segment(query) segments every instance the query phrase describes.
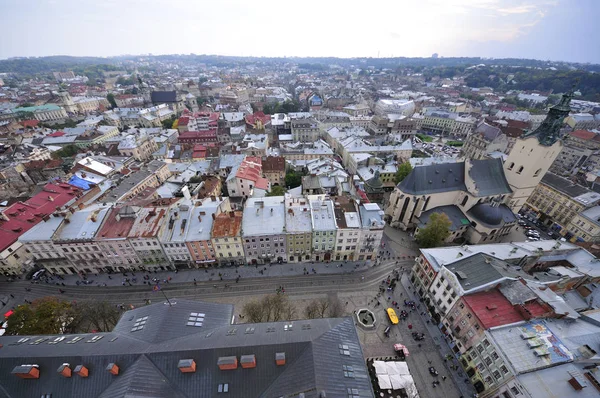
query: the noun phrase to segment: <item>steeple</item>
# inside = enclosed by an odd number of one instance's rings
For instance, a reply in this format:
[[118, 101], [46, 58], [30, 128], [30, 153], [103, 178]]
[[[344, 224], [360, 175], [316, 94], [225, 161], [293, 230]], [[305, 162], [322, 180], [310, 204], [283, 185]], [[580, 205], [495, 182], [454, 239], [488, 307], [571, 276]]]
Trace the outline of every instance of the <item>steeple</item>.
[[573, 89], [563, 95], [559, 103], [551, 107], [545, 119], [539, 127], [533, 131], [525, 135], [525, 138], [535, 136], [537, 137], [540, 144], [546, 146], [552, 146], [560, 138], [560, 130], [563, 124], [564, 119], [569, 113], [571, 109], [569, 105], [571, 100], [573, 97]]

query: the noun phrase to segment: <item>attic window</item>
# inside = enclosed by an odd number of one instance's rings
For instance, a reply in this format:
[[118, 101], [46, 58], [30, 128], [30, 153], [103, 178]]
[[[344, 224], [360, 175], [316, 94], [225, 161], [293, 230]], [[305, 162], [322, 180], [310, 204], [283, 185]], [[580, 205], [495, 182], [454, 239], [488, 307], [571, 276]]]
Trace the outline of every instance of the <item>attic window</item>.
[[133, 332], [138, 331], [143, 329], [147, 321], [148, 317], [149, 316], [144, 316], [146, 317], [138, 318], [136, 319], [134, 325], [131, 330], [131, 332]]
[[360, 398], [360, 393], [358, 389], [352, 388], [347, 388], [348, 396], [348, 398]]
[[354, 371], [353, 366], [347, 365], [343, 365], [343, 369], [344, 377], [349, 378], [354, 378]]
[[204, 313], [200, 313], [192, 312], [189, 316], [186, 325], [189, 326], [201, 327], [203, 324], [205, 314]]
[[349, 346], [347, 345], [339, 344], [338, 346], [340, 354], [341, 355], [350, 356]]

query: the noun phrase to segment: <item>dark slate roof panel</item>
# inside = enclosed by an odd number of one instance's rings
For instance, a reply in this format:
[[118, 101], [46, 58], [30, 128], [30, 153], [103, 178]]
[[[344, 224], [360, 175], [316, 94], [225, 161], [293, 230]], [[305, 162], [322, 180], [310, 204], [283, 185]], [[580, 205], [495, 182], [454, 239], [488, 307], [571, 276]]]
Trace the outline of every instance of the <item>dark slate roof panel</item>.
[[475, 196], [487, 196], [507, 194], [512, 192], [505, 176], [501, 159], [494, 159], [472, 160], [472, 166], [468, 171], [469, 175], [473, 180], [476, 186]]
[[446, 214], [452, 223], [450, 230], [453, 231], [457, 230], [466, 225], [469, 225], [469, 221], [467, 217], [458, 206], [454, 205], [448, 205], [432, 208], [422, 213], [419, 217], [420, 225], [421, 227], [428, 223], [430, 218], [432, 214], [437, 213]]
[[466, 191], [466, 187], [464, 181], [464, 162], [458, 163], [446, 163], [415, 167], [411, 172], [398, 186], [401, 191], [408, 194], [417, 195], [456, 191]]
[[[127, 335], [133, 338], [149, 342], [158, 342], [203, 332], [224, 326], [229, 326], [233, 315], [233, 306], [214, 303], [185, 300], [171, 299], [172, 302], [177, 302], [172, 307], [168, 305], [148, 306], [139, 307], [124, 314], [113, 331]], [[187, 326], [189, 317], [191, 313], [204, 314], [201, 327]], [[142, 319], [148, 317], [142, 330], [132, 331], [137, 319]], [[149, 327], [152, 325], [159, 325], [159, 327]]]
[[556, 190], [563, 193], [568, 196], [572, 198], [591, 192], [587, 188], [575, 183], [568, 179], [564, 178], [552, 173], [546, 173], [541, 181], [543, 184], [547, 185]]
[[101, 398], [130, 397], [157, 398], [163, 397], [182, 398], [186, 398], [186, 395], [182, 394], [175, 385], [168, 380], [145, 355], [140, 355], [138, 358], [128, 369], [122, 370], [118, 376], [114, 376], [114, 382], [98, 396]]
[[152, 103], [170, 103], [177, 102], [177, 98], [176, 91], [153, 91], [151, 94], [151, 99]]
[[500, 279], [505, 276], [495, 267], [501, 267], [505, 266], [505, 262], [494, 257], [478, 253], [457, 261], [447, 266], [448, 270], [457, 275], [458, 280], [464, 290], [470, 290]]

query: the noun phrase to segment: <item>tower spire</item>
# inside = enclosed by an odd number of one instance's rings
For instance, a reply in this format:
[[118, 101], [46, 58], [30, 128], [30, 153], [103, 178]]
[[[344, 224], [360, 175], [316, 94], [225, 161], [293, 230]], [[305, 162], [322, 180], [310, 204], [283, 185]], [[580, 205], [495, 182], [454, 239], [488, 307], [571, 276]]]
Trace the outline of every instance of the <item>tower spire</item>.
[[533, 131], [524, 136], [527, 137], [537, 136], [540, 143], [545, 146], [552, 146], [557, 140], [561, 138], [560, 134], [560, 130], [563, 124], [564, 120], [568, 115], [571, 110], [570, 103], [574, 95], [574, 85], [571, 90], [563, 94], [559, 103], [551, 107], [545, 119], [539, 127]]

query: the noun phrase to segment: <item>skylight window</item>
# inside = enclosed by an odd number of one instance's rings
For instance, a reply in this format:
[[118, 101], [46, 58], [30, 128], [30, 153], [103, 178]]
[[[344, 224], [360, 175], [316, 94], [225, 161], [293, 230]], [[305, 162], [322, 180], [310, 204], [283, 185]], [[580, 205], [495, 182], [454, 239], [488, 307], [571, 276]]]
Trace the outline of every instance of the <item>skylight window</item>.
[[203, 325], [205, 314], [203, 313], [192, 312], [190, 314], [186, 325], [189, 326], [199, 327], [203, 326]]
[[347, 345], [345, 345], [339, 344], [339, 349], [340, 355], [343, 355], [350, 356], [349, 346]]
[[140, 318], [136, 319], [133, 328], [132, 326], [131, 332], [133, 332], [138, 331], [143, 329], [147, 321], [148, 317], [149, 316], [147, 316]]

